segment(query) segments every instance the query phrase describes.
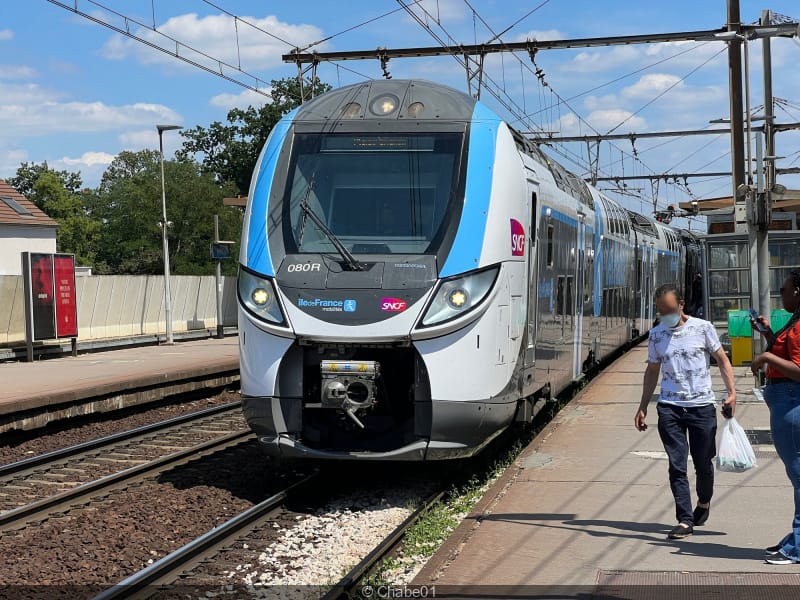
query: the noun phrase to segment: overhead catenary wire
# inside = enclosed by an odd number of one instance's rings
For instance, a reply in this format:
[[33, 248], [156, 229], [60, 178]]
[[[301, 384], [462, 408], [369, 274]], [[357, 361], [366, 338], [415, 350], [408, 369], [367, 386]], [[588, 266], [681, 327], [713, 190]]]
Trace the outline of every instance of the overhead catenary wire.
[[[551, 92], [559, 101], [556, 105], [559, 115], [559, 124], [561, 121], [560, 107], [562, 104], [565, 106], [575, 115], [581, 125], [585, 124], [589, 129], [599, 135], [601, 133], [580, 115], [579, 112], [574, 109], [567, 100], [562, 97], [548, 84]], [[463, 0], [466, 5], [473, 13], [473, 17], [477, 17], [484, 25], [488, 29], [490, 33], [494, 34], [492, 41], [498, 41], [503, 46], [507, 47], [499, 35], [495, 33], [493, 29], [474, 7], [469, 0]], [[523, 61], [513, 52], [510, 53], [518, 60], [542, 82], [544, 81], [543, 76], [539, 76], [539, 69], [535, 73], [528, 64]], [[653, 172], [655, 172], [652, 168], [647, 165], [637, 156], [633, 155], [628, 155], [635, 161], [640, 163], [645, 168]], [[620, 151], [621, 156], [624, 157], [627, 153], [617, 145], [612, 143], [611, 145]], [[589, 171], [592, 167], [590, 163], [588, 166]], [[530, 60], [534, 60], [534, 56], [532, 55]], [[424, 10], [424, 6], [420, 8]], [[539, 129], [543, 129], [540, 125]], [[622, 123], [616, 127], [618, 128]]]
[[[327, 36], [304, 47], [298, 49], [298, 52], [305, 52], [312, 48], [337, 37], [350, 32], [367, 25], [404, 10], [403, 6], [397, 8], [363, 21], [338, 32]], [[412, 0], [411, 6], [420, 2], [423, 0]]]
[[[134, 18], [119, 12], [95, 0], [85, 0], [85, 1], [123, 20], [126, 28], [121, 28], [101, 18], [95, 14], [86, 13], [77, 8], [77, 0], [72, 6], [58, 0], [46, 0], [50, 3], [105, 27], [202, 70], [257, 93], [269, 97], [269, 91], [268, 82], [256, 75], [200, 50], [160, 31]], [[153, 31], [176, 46], [174, 51], [129, 31], [131, 23], [149, 31]], [[180, 48], [191, 51], [215, 64], [216, 68], [209, 66], [180, 53]], [[245, 82], [229, 73], [235, 71], [252, 80], [252, 83]]]
[[704, 61], [685, 75], [674, 82], [641, 107], [629, 115], [619, 123], [608, 131], [607, 134], [611, 134], [617, 129], [636, 115], [662, 97], [703, 67], [722, 53], [727, 51], [727, 47], [722, 49]]
[[[239, 21], [248, 26], [264, 34], [285, 44], [291, 48], [296, 48], [297, 46], [291, 42], [235, 14], [229, 11], [215, 3], [209, 0], [201, 0], [201, 1], [219, 11], [222, 13], [234, 18], [235, 22]], [[87, 0], [94, 2], [93, 0]]]
[[[507, 102], [500, 97], [499, 87], [490, 76], [484, 74], [484, 81], [489, 81], [494, 87], [484, 84], [484, 89], [488, 92], [511, 114], [515, 116], [519, 114], [514, 108], [512, 104], [519, 108], [515, 101], [506, 92], [505, 94], [508, 98], [509, 102]], [[441, 46], [446, 48], [448, 45], [420, 16], [411, 9], [412, 4], [407, 4], [402, 0], [397, 0], [406, 10], [406, 12], [436, 40]], [[450, 55], [463, 67], [467, 69], [467, 63], [465, 59], [454, 53]], [[580, 162], [580, 157], [576, 160], [563, 152], [558, 152], [566, 159], [583, 168]], [[421, 5], [417, 5], [428, 18], [434, 20], [432, 15]], [[451, 40], [455, 40], [440, 23], [438, 24], [444, 33]], [[532, 124], [541, 129], [537, 123]]]
[[[711, 42], [705, 41], [697, 44], [689, 48], [682, 50], [671, 55], [648, 64], [598, 85], [568, 97], [567, 100], [570, 101], [580, 98], [593, 92], [623, 80], [676, 58], [700, 48]], [[529, 116], [536, 116], [540, 112], [529, 113]]]

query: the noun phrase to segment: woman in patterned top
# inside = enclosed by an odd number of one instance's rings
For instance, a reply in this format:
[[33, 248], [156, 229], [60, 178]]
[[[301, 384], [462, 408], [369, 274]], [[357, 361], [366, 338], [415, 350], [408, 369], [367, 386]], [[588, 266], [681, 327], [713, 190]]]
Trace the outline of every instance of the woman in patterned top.
[[800, 563], [800, 270], [793, 270], [780, 289], [784, 309], [793, 313], [788, 323], [776, 333], [772, 332], [769, 322], [761, 315], [757, 320], [766, 328], [762, 334], [768, 342], [767, 351], [757, 356], [750, 367], [755, 375], [766, 365], [766, 377], [767, 385], [764, 391], [765, 400], [770, 412], [770, 424], [775, 447], [779, 456], [783, 462], [794, 490], [795, 511], [791, 531], [777, 544], [766, 549], [766, 563], [780, 565]]

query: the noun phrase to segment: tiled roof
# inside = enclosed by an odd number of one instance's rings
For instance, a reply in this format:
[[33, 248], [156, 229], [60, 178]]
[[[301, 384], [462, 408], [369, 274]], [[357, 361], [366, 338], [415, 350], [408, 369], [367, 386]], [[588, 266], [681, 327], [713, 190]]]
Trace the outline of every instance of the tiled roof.
[[[28, 200], [4, 180], [0, 179], [0, 224], [4, 224], [57, 227], [58, 223], [48, 216], [33, 203]], [[4, 201], [4, 197], [10, 199], [10, 202]]]

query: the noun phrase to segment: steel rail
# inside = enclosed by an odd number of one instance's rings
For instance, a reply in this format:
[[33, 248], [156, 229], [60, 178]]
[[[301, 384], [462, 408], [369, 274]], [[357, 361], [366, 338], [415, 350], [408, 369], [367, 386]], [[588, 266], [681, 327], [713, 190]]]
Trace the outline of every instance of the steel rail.
[[86, 502], [99, 494], [121, 489], [148, 478], [155, 473], [162, 472], [188, 462], [199, 457], [239, 444], [247, 438], [255, 439], [254, 435], [249, 429], [225, 435], [203, 443], [112, 474], [63, 492], [5, 512], [0, 514], [0, 532], [23, 527], [29, 522], [43, 519], [50, 515]]
[[[249, 530], [254, 528], [283, 506], [287, 498], [315, 482], [319, 475], [318, 470], [307, 476], [213, 529], [193, 540], [147, 567], [141, 570], [95, 596], [94, 600], [114, 600], [135, 596], [146, 597], [157, 592], [156, 586], [171, 584], [194, 563], [217, 551]], [[143, 590], [148, 586], [153, 588], [150, 595]]]
[[0, 466], [0, 478], [49, 463], [57, 462], [88, 451], [93, 450], [182, 424], [234, 409], [240, 406], [241, 402], [237, 401], [182, 415], [88, 441], [4, 465]]
[[354, 592], [360, 581], [367, 575], [374, 570], [381, 560], [398, 546], [411, 526], [416, 523], [427, 510], [444, 496], [445, 491], [440, 491], [431, 495], [424, 501], [374, 549], [354, 567], [333, 587], [323, 596], [323, 600], [334, 600], [340, 598], [354, 598]]

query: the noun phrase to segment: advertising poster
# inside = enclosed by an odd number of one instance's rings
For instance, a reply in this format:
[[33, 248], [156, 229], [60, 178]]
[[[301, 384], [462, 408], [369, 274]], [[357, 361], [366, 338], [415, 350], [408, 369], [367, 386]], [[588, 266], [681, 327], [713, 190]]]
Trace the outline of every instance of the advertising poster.
[[30, 260], [31, 302], [33, 322], [33, 339], [38, 341], [56, 338], [53, 268], [53, 254], [46, 254], [30, 253]]
[[56, 337], [77, 337], [78, 333], [74, 259], [74, 255], [56, 254], [54, 258], [54, 277]]

